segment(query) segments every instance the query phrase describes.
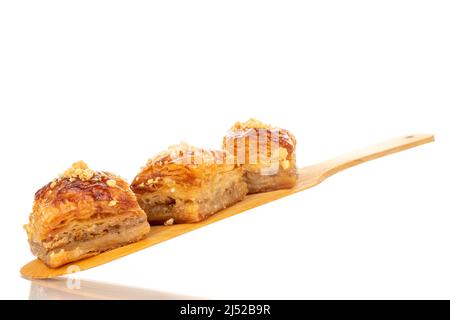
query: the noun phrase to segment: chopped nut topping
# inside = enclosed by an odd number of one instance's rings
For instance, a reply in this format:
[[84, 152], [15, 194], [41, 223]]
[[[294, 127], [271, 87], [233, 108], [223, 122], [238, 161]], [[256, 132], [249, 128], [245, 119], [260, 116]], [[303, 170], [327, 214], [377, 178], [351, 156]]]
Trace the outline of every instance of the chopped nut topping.
[[108, 205], [111, 206], [111, 207], [116, 205], [117, 203], [117, 201], [115, 200], [111, 200]]
[[171, 218], [166, 221], [164, 223], [165, 226], [169, 226], [174, 224], [174, 218]]
[[245, 122], [236, 122], [232, 129], [233, 130], [237, 130], [256, 129], [267, 129], [271, 128], [271, 126], [260, 121], [256, 119], [252, 118], [251, 118]]
[[52, 188], [52, 189], [56, 186], [57, 182], [56, 181], [52, 181], [51, 185], [50, 183], [50, 188]]
[[116, 186], [116, 181], [112, 179], [110, 179], [106, 181], [106, 184], [110, 187], [112, 187]]
[[[166, 150], [158, 154], [154, 157], [148, 160], [147, 166], [154, 165], [163, 165], [169, 163], [182, 164], [187, 165], [191, 165], [196, 166], [208, 163], [222, 163], [224, 158], [227, 154], [224, 150], [216, 151], [209, 150], [188, 145], [182, 141], [180, 144], [171, 146]], [[146, 169], [148, 167], [144, 167], [142, 171]]]
[[89, 181], [94, 175], [94, 171], [90, 169], [84, 161], [79, 161], [72, 164], [72, 167], [68, 169], [64, 172], [62, 176], [69, 179], [71, 182], [78, 178], [79, 179], [83, 181]]

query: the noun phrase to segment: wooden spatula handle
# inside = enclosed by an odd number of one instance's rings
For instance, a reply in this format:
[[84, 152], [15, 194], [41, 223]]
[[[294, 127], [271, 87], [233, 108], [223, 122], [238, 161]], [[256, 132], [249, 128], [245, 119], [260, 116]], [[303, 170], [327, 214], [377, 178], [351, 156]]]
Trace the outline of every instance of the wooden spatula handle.
[[352, 152], [333, 159], [329, 160], [317, 165], [316, 171], [321, 180], [323, 180], [332, 175], [346, 169], [368, 161], [372, 160], [394, 153], [398, 152], [424, 144], [434, 141], [434, 136], [430, 134], [413, 134], [385, 141], [380, 143], [356, 150]]

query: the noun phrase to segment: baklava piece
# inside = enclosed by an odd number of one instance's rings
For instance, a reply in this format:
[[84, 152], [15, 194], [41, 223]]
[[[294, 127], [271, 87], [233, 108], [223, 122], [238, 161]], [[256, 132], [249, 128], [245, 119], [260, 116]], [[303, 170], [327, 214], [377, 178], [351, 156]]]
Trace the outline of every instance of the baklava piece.
[[32, 253], [49, 266], [53, 268], [100, 253], [104, 251], [128, 244], [141, 239], [147, 235], [150, 229], [145, 213], [139, 206], [136, 199], [127, 182], [117, 176], [107, 172], [97, 172], [90, 169], [83, 161], [75, 163], [61, 176], [46, 185], [36, 193], [32, 212], [29, 219], [29, 223], [25, 225]]
[[244, 177], [249, 189], [249, 193], [257, 193], [290, 188], [295, 187], [297, 180], [296, 157], [296, 140], [292, 133], [286, 130], [268, 125], [254, 119], [251, 119], [244, 123], [238, 122], [229, 130], [223, 141], [223, 149], [231, 153], [235, 158], [236, 164], [241, 165], [244, 170]]
[[137, 197], [139, 203], [146, 213], [151, 224], [161, 224], [170, 225], [174, 223], [192, 223], [201, 221], [218, 211], [231, 205], [243, 199], [247, 193], [247, 187], [244, 181], [242, 168], [234, 166], [234, 162], [225, 151], [212, 151], [191, 147], [186, 144], [181, 144], [172, 147], [151, 159], [136, 177], [131, 186]]

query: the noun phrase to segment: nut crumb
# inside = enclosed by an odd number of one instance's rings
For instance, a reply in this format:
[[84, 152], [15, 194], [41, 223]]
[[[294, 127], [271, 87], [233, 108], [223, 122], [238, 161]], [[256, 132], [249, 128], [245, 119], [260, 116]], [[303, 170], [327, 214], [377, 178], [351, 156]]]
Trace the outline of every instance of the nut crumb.
[[52, 188], [52, 189], [56, 186], [57, 182], [56, 181], [52, 181], [51, 185], [50, 183], [50, 188]]
[[289, 168], [290, 167], [290, 163], [289, 160], [283, 160], [285, 161], [281, 161], [281, 163], [280, 163], [283, 169], [285, 169], [285, 170]]
[[288, 154], [288, 152], [286, 148], [281, 147], [280, 149], [279, 147], [279, 156], [280, 160], [287, 160]]
[[174, 218], [171, 218], [166, 221], [164, 223], [165, 226], [169, 226], [174, 224]]
[[157, 178], [152, 178], [147, 180], [146, 183], [148, 185], [152, 186], [158, 183], [161, 179], [160, 177], [155, 177]]
[[111, 200], [108, 205], [111, 206], [111, 207], [116, 205], [117, 203], [117, 201], [115, 200]]
[[110, 179], [106, 181], [106, 184], [110, 187], [112, 187], [116, 186], [116, 181], [112, 179]]
[[175, 193], [176, 189], [175, 188], [171, 188], [170, 191], [171, 193]]

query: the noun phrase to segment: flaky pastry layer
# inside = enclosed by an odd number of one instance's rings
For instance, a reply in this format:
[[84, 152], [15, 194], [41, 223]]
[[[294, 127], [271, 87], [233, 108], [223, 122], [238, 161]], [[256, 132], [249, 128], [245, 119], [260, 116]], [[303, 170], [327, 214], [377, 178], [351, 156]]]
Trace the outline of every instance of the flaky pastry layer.
[[223, 141], [223, 149], [232, 154], [236, 164], [243, 167], [245, 179], [248, 185], [249, 193], [255, 193], [288, 188], [295, 186], [297, 180], [296, 163], [296, 140], [293, 134], [287, 130], [266, 124], [254, 119], [251, 119], [243, 123], [238, 122], [229, 130]]
[[31, 252], [50, 267], [54, 268], [76, 261], [99, 254], [105, 251], [109, 250], [138, 241], [145, 237], [149, 231], [149, 226], [146, 219], [141, 219], [140, 221], [136, 221], [135, 225], [125, 227], [121, 226], [117, 226], [99, 235], [87, 237], [84, 240], [72, 241], [52, 249], [47, 249], [40, 243], [30, 242]]
[[[32, 213], [30, 215], [29, 222], [25, 227], [33, 253], [52, 267], [78, 259], [119, 246], [133, 239], [140, 239], [148, 233], [150, 228], [146, 219], [146, 215], [140, 207], [134, 194], [125, 180], [111, 173], [94, 171], [88, 168], [84, 162], [77, 162], [63, 174], [36, 192]], [[104, 239], [109, 236], [108, 242], [103, 243], [101, 248], [95, 246], [95, 239]], [[67, 246], [72, 247], [70, 254], [64, 253]], [[77, 244], [83, 244], [84, 250], [78, 248]], [[120, 233], [113, 232], [120, 229]], [[88, 249], [89, 244], [93, 245]]]
[[212, 214], [244, 198], [247, 192], [247, 188], [243, 178], [243, 172], [241, 168], [236, 167], [233, 161], [229, 161], [229, 154], [224, 151], [211, 151], [183, 145], [179, 145], [171, 148], [149, 160], [147, 164], [136, 177], [131, 185], [132, 190], [136, 193], [139, 203], [147, 214], [150, 224], [160, 224], [169, 221], [173, 223], [187, 223], [200, 221]]

